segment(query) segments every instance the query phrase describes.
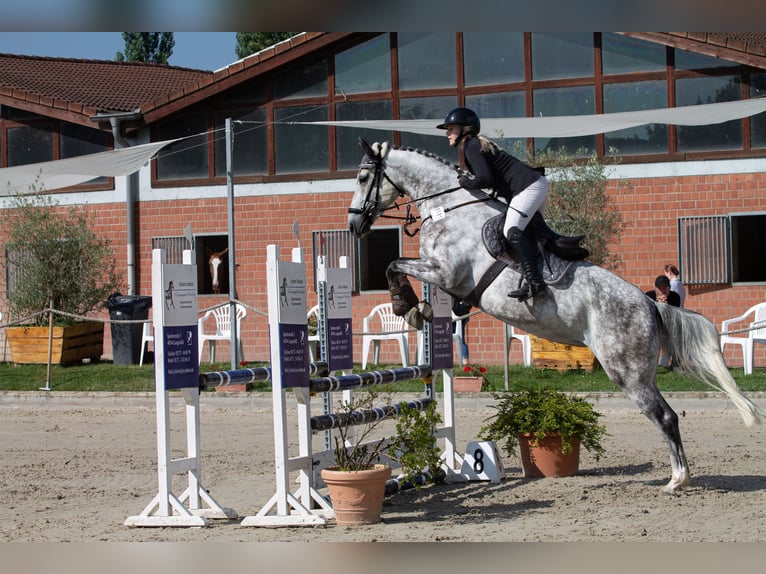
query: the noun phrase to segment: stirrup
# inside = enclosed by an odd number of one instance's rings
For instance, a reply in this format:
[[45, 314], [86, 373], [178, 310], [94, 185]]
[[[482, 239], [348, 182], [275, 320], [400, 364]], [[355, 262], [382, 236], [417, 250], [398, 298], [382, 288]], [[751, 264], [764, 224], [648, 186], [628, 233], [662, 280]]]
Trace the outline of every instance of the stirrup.
[[545, 294], [545, 286], [537, 287], [533, 286], [531, 283], [524, 281], [520, 287], [513, 291], [509, 292], [507, 296], [511, 298], [515, 298], [522, 302], [526, 301], [529, 298]]

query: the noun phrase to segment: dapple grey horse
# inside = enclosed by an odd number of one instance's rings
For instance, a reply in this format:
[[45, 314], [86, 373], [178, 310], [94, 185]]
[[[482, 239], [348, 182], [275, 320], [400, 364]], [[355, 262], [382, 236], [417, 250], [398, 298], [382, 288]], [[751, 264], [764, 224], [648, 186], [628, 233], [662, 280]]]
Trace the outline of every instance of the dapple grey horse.
[[413, 326], [421, 329], [423, 320], [430, 320], [430, 308], [418, 299], [406, 276], [434, 285], [459, 298], [464, 299], [490, 315], [532, 334], [565, 344], [589, 347], [612, 382], [618, 386], [660, 431], [669, 448], [672, 476], [663, 489], [673, 494], [689, 484], [690, 475], [679, 430], [678, 417], [658, 391], [655, 379], [661, 343], [673, 358], [675, 368], [725, 394], [734, 402], [747, 426], [760, 421], [763, 413], [742, 394], [724, 363], [715, 326], [701, 314], [650, 300], [640, 289], [602, 267], [583, 261], [563, 261], [548, 253], [545, 267], [547, 293], [521, 302], [506, 295], [519, 285], [520, 275], [511, 265], [496, 270], [496, 260], [484, 245], [492, 243], [493, 233], [482, 224], [504, 212], [507, 205], [483, 193], [465, 190], [456, 185], [459, 168], [422, 150], [392, 148], [388, 143], [369, 144], [360, 139], [365, 155], [357, 175], [357, 187], [350, 205], [348, 220], [351, 232], [361, 238], [381, 215], [392, 209], [406, 209], [405, 230], [416, 221], [411, 208], [416, 205], [420, 220], [419, 258], [398, 258], [387, 267], [387, 278], [396, 310]]

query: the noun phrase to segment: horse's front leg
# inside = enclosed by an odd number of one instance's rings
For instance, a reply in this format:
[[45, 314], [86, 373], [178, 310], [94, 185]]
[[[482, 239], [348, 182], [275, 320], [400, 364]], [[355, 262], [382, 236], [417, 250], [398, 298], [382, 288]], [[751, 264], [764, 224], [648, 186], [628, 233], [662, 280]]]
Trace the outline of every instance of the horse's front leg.
[[431, 306], [425, 302], [421, 302], [410, 283], [408, 276], [411, 276], [423, 282], [438, 285], [441, 278], [437, 273], [437, 269], [423, 260], [408, 258], [400, 258], [391, 262], [386, 271], [388, 286], [391, 294], [393, 311], [397, 316], [403, 316], [407, 323], [418, 330], [422, 329], [424, 320], [430, 321], [433, 315]]

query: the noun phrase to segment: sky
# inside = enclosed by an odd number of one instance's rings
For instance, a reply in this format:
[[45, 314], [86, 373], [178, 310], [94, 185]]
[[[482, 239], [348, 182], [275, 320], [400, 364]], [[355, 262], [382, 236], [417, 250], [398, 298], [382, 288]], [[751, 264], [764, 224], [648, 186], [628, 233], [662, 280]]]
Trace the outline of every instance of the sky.
[[[0, 53], [7, 54], [71, 58], [114, 60], [117, 51], [124, 51], [125, 45], [121, 32], [0, 32]], [[235, 52], [236, 40], [236, 32], [174, 32], [175, 45], [168, 63], [174, 66], [208, 70], [216, 70], [234, 62], [238, 59]]]

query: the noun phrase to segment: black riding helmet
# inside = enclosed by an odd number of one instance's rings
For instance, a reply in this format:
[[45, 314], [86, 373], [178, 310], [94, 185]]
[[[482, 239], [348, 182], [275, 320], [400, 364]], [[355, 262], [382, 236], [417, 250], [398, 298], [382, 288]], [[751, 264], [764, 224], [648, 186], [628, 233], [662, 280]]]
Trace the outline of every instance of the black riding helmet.
[[478, 135], [480, 128], [480, 120], [477, 114], [471, 109], [463, 107], [457, 107], [450, 111], [442, 124], [436, 125], [437, 129], [447, 129], [447, 125], [459, 125], [473, 128]]

